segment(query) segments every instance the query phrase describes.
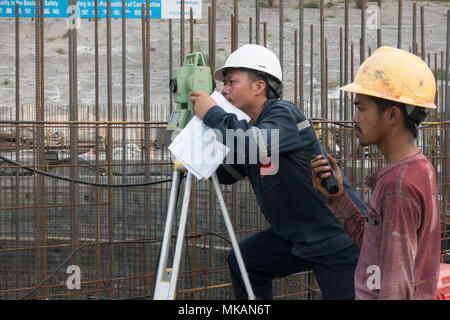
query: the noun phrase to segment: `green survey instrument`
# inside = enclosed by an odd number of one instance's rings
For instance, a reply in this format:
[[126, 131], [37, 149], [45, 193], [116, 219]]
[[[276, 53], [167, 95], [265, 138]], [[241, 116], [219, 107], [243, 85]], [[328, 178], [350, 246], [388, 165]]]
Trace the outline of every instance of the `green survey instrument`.
[[172, 113], [166, 129], [168, 131], [182, 130], [191, 119], [193, 116], [193, 104], [189, 97], [192, 90], [200, 90], [210, 95], [213, 90], [213, 82], [211, 74], [210, 67], [206, 65], [204, 57], [201, 52], [196, 52], [186, 56], [182, 67], [173, 68], [173, 76], [170, 80], [170, 89], [173, 94], [174, 102], [178, 104], [177, 108]]

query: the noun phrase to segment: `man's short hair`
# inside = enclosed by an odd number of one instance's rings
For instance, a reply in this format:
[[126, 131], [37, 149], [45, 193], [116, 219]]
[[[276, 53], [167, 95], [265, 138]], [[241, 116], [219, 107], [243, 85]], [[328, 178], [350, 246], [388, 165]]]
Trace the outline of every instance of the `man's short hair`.
[[380, 98], [372, 96], [367, 96], [377, 105], [379, 113], [381, 113], [385, 111], [391, 107], [397, 107], [401, 110], [403, 117], [403, 121], [404, 125], [408, 131], [410, 131], [414, 138], [414, 139], [417, 138], [417, 126], [420, 124], [411, 119], [406, 109], [406, 105], [403, 103], [398, 102]]

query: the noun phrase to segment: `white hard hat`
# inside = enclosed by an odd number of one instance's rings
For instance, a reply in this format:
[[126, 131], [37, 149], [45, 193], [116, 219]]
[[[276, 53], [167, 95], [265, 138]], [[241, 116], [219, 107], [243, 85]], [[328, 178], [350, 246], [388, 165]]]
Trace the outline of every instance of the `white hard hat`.
[[268, 74], [272, 76], [282, 84], [282, 72], [279, 60], [273, 52], [262, 46], [254, 44], [245, 44], [231, 54], [226, 61], [224, 66], [216, 70], [214, 74], [214, 78], [219, 81], [224, 81], [223, 70], [229, 68], [243, 68], [260, 71]]

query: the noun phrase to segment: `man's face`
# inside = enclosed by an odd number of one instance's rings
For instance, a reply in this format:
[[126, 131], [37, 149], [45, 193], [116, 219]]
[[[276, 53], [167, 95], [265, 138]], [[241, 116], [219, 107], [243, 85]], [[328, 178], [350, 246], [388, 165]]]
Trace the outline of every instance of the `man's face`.
[[384, 134], [386, 128], [386, 124], [383, 120], [383, 116], [384, 112], [380, 113], [377, 106], [374, 101], [369, 98], [368, 96], [360, 94], [356, 94], [354, 103], [356, 107], [356, 111], [353, 118], [355, 125], [354, 129], [357, 136], [361, 145], [378, 144], [382, 138]]
[[252, 104], [252, 99], [254, 98], [255, 82], [250, 81], [247, 71], [237, 70], [231, 70], [226, 73], [224, 81], [224, 86], [222, 90], [222, 93], [227, 100], [232, 104], [238, 108], [245, 112]]

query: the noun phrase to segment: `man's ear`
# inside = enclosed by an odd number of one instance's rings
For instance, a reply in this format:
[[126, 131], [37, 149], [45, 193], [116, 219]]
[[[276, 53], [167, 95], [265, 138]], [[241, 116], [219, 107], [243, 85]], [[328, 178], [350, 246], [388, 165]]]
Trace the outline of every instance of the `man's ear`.
[[255, 94], [258, 95], [265, 94], [266, 86], [266, 82], [263, 80], [258, 80], [254, 82], [254, 83], [256, 90]]
[[394, 124], [402, 120], [402, 112], [399, 107], [395, 106], [394, 106], [389, 109], [388, 109], [386, 114], [388, 122]]

